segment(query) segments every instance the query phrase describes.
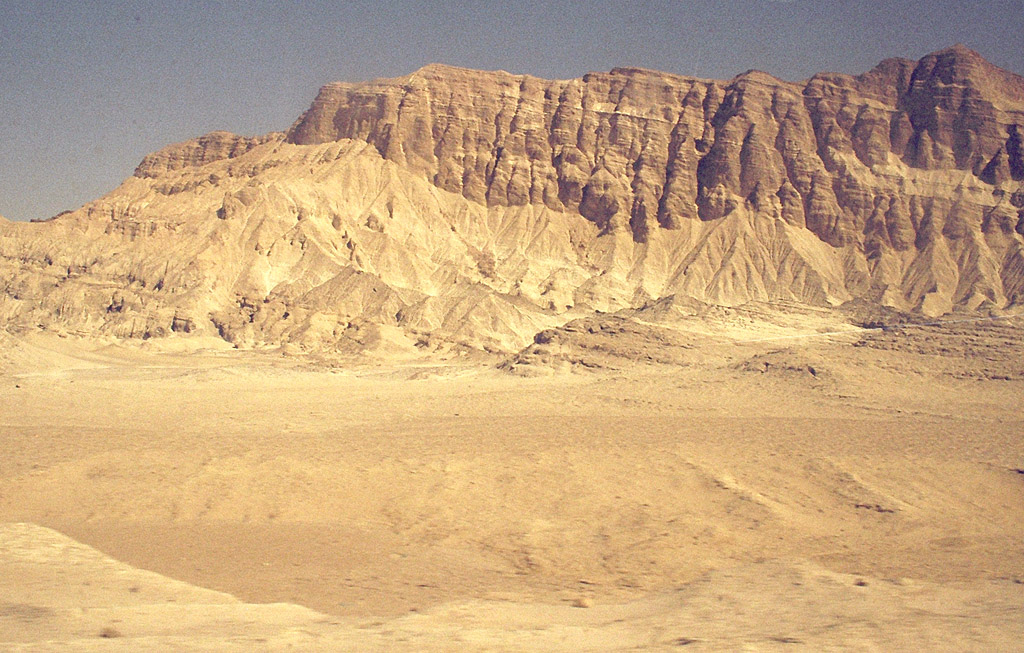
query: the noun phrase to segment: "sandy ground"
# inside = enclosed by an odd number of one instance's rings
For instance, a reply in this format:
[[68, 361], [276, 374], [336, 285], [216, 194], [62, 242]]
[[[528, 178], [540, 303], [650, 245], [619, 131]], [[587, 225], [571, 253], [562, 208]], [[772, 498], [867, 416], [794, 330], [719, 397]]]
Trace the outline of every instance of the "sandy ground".
[[1024, 617], [1024, 351], [1021, 320], [804, 338], [790, 336], [831, 329], [809, 318], [771, 329], [734, 316], [715, 329], [675, 324], [677, 358], [671, 364], [647, 360], [643, 334], [618, 350], [588, 336], [570, 347], [588, 352], [499, 370], [496, 360], [466, 356], [398, 363], [367, 358], [341, 368], [275, 352], [197, 350], [195, 341], [126, 346], [41, 335], [0, 335], [0, 596], [0, 650], [137, 650], [141, 647], [216, 650], [299, 647], [332, 650], [757, 650], [1021, 650]]

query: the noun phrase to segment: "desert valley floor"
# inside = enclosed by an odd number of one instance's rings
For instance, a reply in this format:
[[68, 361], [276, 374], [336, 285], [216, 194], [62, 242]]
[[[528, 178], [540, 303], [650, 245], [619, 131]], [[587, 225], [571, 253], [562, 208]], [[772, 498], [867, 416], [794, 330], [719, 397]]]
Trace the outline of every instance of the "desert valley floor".
[[231, 350], [221, 341], [172, 337], [131, 343], [28, 331], [0, 338], [0, 650], [431, 650], [987, 650], [1019, 650], [1024, 629], [1024, 317], [864, 330], [829, 310], [747, 308], [657, 322], [597, 317], [508, 357], [454, 351], [429, 357], [386, 351], [340, 362], [292, 352]]

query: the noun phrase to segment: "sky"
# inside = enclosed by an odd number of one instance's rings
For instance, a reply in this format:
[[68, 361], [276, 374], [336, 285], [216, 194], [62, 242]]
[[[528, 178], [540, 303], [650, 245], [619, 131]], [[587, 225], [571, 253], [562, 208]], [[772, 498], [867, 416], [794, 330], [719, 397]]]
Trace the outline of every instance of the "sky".
[[75, 208], [114, 189], [150, 151], [218, 129], [250, 136], [288, 128], [308, 106], [323, 83], [405, 75], [431, 62], [563, 79], [620, 66], [636, 66], [714, 79], [729, 79], [753, 67], [794, 82], [822, 71], [862, 73], [884, 58], [898, 56], [916, 59], [960, 41], [997, 65], [1024, 75], [1024, 13], [1020, 0], [979, 2], [940, 0], [596, 0], [302, 1], [38, 1], [0, 0], [0, 215], [13, 220], [41, 219]]

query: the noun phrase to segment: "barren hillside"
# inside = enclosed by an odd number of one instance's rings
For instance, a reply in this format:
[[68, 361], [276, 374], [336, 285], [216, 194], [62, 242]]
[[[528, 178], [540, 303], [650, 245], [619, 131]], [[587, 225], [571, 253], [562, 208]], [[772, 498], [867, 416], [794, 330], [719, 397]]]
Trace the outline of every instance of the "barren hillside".
[[790, 301], [818, 307], [855, 300], [933, 316], [956, 310], [1000, 311], [1024, 300], [1024, 78], [997, 68], [963, 46], [955, 46], [914, 61], [890, 59], [859, 76], [824, 73], [794, 84], [752, 70], [724, 83], [631, 68], [560, 81], [431, 65], [405, 77], [357, 84], [330, 83], [289, 130], [251, 139], [218, 131], [146, 156], [134, 175], [108, 195], [42, 224], [0, 222], [0, 322], [13, 326], [139, 338], [181, 334], [216, 336], [241, 347], [285, 345], [309, 350], [415, 352], [453, 345], [516, 351], [541, 331], [602, 311], [637, 309], [670, 297], [728, 306], [757, 301]]

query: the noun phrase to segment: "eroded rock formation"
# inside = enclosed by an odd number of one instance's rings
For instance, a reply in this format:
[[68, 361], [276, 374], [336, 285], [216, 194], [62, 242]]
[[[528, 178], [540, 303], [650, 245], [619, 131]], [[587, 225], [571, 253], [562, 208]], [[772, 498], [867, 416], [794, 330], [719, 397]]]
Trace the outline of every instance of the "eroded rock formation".
[[859, 76], [828, 73], [794, 84], [751, 70], [726, 83], [636, 69], [619, 69], [561, 81], [432, 65], [403, 78], [324, 86], [308, 111], [288, 131], [249, 139], [219, 131], [151, 154], [118, 190], [71, 213], [40, 225], [0, 223], [0, 317], [9, 325], [42, 325], [127, 336], [179, 333], [216, 335], [241, 345], [295, 343], [314, 348], [427, 345], [446, 340], [495, 349], [520, 346], [539, 330], [598, 309], [615, 310], [674, 295], [720, 304], [781, 300], [830, 305], [858, 299], [934, 315], [953, 310], [999, 309], [1024, 302], [1024, 79], [990, 64], [961, 45], [912, 61], [892, 58]]
[[904, 250], [913, 227], [907, 194], [892, 183], [893, 169], [966, 171], [991, 185], [1024, 180], [1021, 140], [1024, 121], [1024, 79], [995, 67], [960, 45], [913, 62], [890, 58], [860, 77], [822, 73], [803, 83], [788, 83], [752, 70], [727, 83], [694, 79], [639, 69], [618, 69], [566, 81], [549, 81], [499, 72], [485, 73], [434, 65], [401, 79], [359, 84], [325, 85], [313, 105], [286, 134], [289, 143], [316, 144], [349, 138], [369, 142], [386, 158], [430, 179], [436, 186], [488, 205], [544, 204], [552, 209], [577, 211], [603, 228], [627, 228], [642, 242], [654, 227], [677, 228], [684, 219], [715, 220], [745, 201], [758, 211], [776, 211], [792, 224], [805, 226], [829, 244], [863, 243], [879, 238], [878, 215], [884, 216], [889, 243]]

